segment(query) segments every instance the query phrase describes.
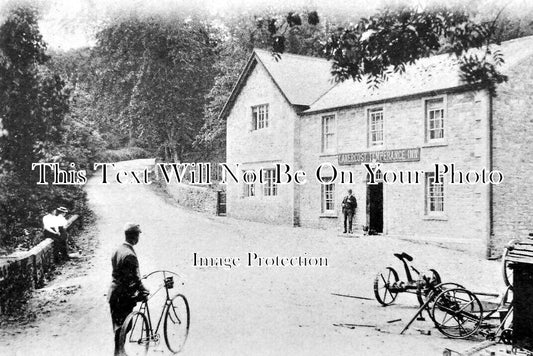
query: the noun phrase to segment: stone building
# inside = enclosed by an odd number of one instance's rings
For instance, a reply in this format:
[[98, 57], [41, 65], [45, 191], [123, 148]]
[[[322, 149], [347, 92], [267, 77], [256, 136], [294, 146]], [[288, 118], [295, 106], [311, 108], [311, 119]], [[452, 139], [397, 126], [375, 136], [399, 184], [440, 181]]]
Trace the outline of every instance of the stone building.
[[[376, 233], [479, 241], [486, 245], [488, 256], [512, 238], [522, 238], [533, 231], [533, 210], [529, 203], [533, 198], [533, 178], [530, 172], [533, 168], [533, 120], [528, 112], [533, 108], [533, 36], [502, 43], [501, 47], [506, 63], [502, 69], [510, 81], [497, 87], [497, 97], [492, 97], [484, 87], [469, 85], [461, 80], [457, 65], [451, 56], [443, 55], [423, 59], [408, 67], [405, 73], [392, 75], [376, 89], [372, 89], [364, 82], [347, 81], [336, 84], [331, 81], [329, 63], [320, 59], [284, 54], [278, 62], [268, 52], [256, 51], [243, 72], [222, 114], [227, 116], [227, 162], [241, 164], [239, 169], [257, 172], [264, 167], [265, 184], [230, 183], [227, 188], [228, 215], [247, 219], [292, 225], [340, 229], [342, 222], [341, 202], [348, 189], [352, 189], [358, 201], [355, 222], [356, 230], [367, 229]], [[307, 184], [275, 184], [271, 168], [276, 163], [286, 163], [307, 173]], [[338, 174], [335, 180], [323, 185], [315, 177], [315, 171], [323, 163], [325, 169], [320, 172], [325, 181], [333, 177], [333, 166]], [[418, 182], [399, 182], [399, 176], [419, 172]], [[482, 183], [482, 179], [501, 180], [497, 172], [489, 177], [491, 171], [500, 171], [504, 180], [498, 185]], [[442, 175], [434, 173], [436, 163], [447, 165], [449, 171]], [[377, 175], [377, 184], [369, 184], [369, 168]], [[345, 174], [345, 181], [341, 182], [340, 172]], [[453, 162], [456, 174], [450, 175]], [[457, 184], [462, 174], [463, 184]]]
[[298, 113], [308, 108], [319, 96], [333, 86], [330, 73], [330, 64], [325, 60], [309, 57], [284, 54], [281, 60], [276, 60], [269, 51], [255, 50], [238, 80], [232, 93], [221, 114], [227, 116], [227, 138], [226, 161], [231, 164], [239, 163], [238, 171], [259, 173], [259, 169], [263, 168], [266, 181], [264, 185], [254, 184], [228, 184], [226, 191], [227, 215], [246, 219], [283, 224], [298, 225], [297, 192], [292, 185], [277, 185], [272, 182], [275, 164], [284, 163], [296, 166], [296, 155], [299, 150]]

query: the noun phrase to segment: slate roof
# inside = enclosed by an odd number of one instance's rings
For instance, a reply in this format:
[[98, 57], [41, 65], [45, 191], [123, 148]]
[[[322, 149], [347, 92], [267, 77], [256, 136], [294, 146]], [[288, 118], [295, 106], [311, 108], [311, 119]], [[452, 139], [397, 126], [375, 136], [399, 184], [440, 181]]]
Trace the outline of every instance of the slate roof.
[[224, 116], [228, 115], [237, 97], [242, 89], [245, 85], [247, 79], [257, 64], [263, 65], [269, 75], [284, 96], [291, 105], [309, 107], [322, 94], [335, 85], [331, 73], [331, 63], [325, 59], [284, 53], [277, 62], [269, 50], [254, 49], [254, 51], [235, 85], [229, 98], [219, 116]]
[[281, 59], [277, 61], [269, 51], [255, 49], [254, 51], [260, 61], [265, 67], [291, 104], [309, 106], [321, 95], [333, 86], [334, 82], [331, 73], [331, 62], [324, 59], [313, 57], [290, 54], [282, 54]]
[[[446, 54], [422, 59], [413, 64], [406, 67], [405, 74], [393, 74], [375, 90], [369, 87], [364, 79], [360, 82], [349, 80], [337, 84], [310, 106], [303, 114], [327, 111], [344, 107], [356, 106], [361, 104], [438, 91], [456, 88], [468, 84], [460, 80], [458, 65], [454, 56]], [[504, 73], [519, 62], [529, 56], [533, 55], [533, 35], [504, 42], [500, 45], [506, 63], [501, 67]]]

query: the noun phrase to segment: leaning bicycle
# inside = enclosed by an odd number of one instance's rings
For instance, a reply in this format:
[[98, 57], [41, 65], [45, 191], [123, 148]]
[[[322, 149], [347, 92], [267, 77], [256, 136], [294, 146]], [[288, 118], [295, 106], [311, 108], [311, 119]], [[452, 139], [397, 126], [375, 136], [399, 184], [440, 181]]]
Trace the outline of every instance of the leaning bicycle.
[[[153, 293], [148, 296], [145, 300], [141, 302], [139, 309], [130, 313], [125, 320], [122, 327], [120, 337], [120, 344], [123, 350], [128, 356], [139, 355], [146, 355], [150, 347], [158, 345], [161, 339], [160, 329], [162, 326], [163, 336], [167, 347], [173, 354], [182, 351], [188, 335], [190, 324], [190, 311], [188, 302], [186, 298], [183, 294], [177, 294], [171, 298], [169, 290], [174, 288], [174, 275], [179, 277], [179, 275], [173, 272], [165, 270], [159, 270], [150, 273], [142, 278], [145, 279], [155, 274], [162, 274], [163, 278], [163, 284]], [[160, 315], [155, 328], [151, 316], [148, 301], [154, 297], [163, 287], [165, 291], [165, 301]]]

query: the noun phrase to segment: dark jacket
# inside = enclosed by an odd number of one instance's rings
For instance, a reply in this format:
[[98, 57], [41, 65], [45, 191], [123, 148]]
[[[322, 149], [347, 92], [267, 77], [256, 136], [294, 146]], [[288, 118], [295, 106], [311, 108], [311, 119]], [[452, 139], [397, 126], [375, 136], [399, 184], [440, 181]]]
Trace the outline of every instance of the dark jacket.
[[138, 260], [135, 252], [132, 246], [126, 243], [124, 243], [117, 248], [111, 259], [112, 265], [112, 281], [108, 295], [108, 300], [111, 304], [120, 300], [134, 299], [136, 294], [146, 290], [143, 285], [140, 277]]
[[343, 200], [342, 204], [342, 208], [343, 212], [349, 211], [354, 212], [357, 207], [357, 201], [355, 197], [356, 196], [350, 195], [352, 196], [346, 196]]

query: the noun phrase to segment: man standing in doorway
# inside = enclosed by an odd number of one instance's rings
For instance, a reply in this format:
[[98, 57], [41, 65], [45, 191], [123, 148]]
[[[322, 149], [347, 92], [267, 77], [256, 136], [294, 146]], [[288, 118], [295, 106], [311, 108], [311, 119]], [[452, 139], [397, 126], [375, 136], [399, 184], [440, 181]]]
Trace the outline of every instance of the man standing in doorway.
[[352, 189], [348, 189], [348, 195], [343, 199], [342, 206], [342, 210], [344, 217], [344, 233], [352, 233], [352, 227], [353, 217], [355, 213], [355, 209], [357, 208], [357, 202], [356, 198], [352, 194]]
[[117, 248], [112, 257], [112, 281], [108, 296], [115, 337], [115, 355], [124, 355], [124, 351], [119, 342], [121, 327], [129, 313], [133, 310], [137, 302], [146, 299], [150, 292], [144, 286], [141, 281], [137, 256], [133, 248], [138, 242], [141, 231], [138, 224], [129, 223], [124, 226], [125, 239], [124, 243]]

